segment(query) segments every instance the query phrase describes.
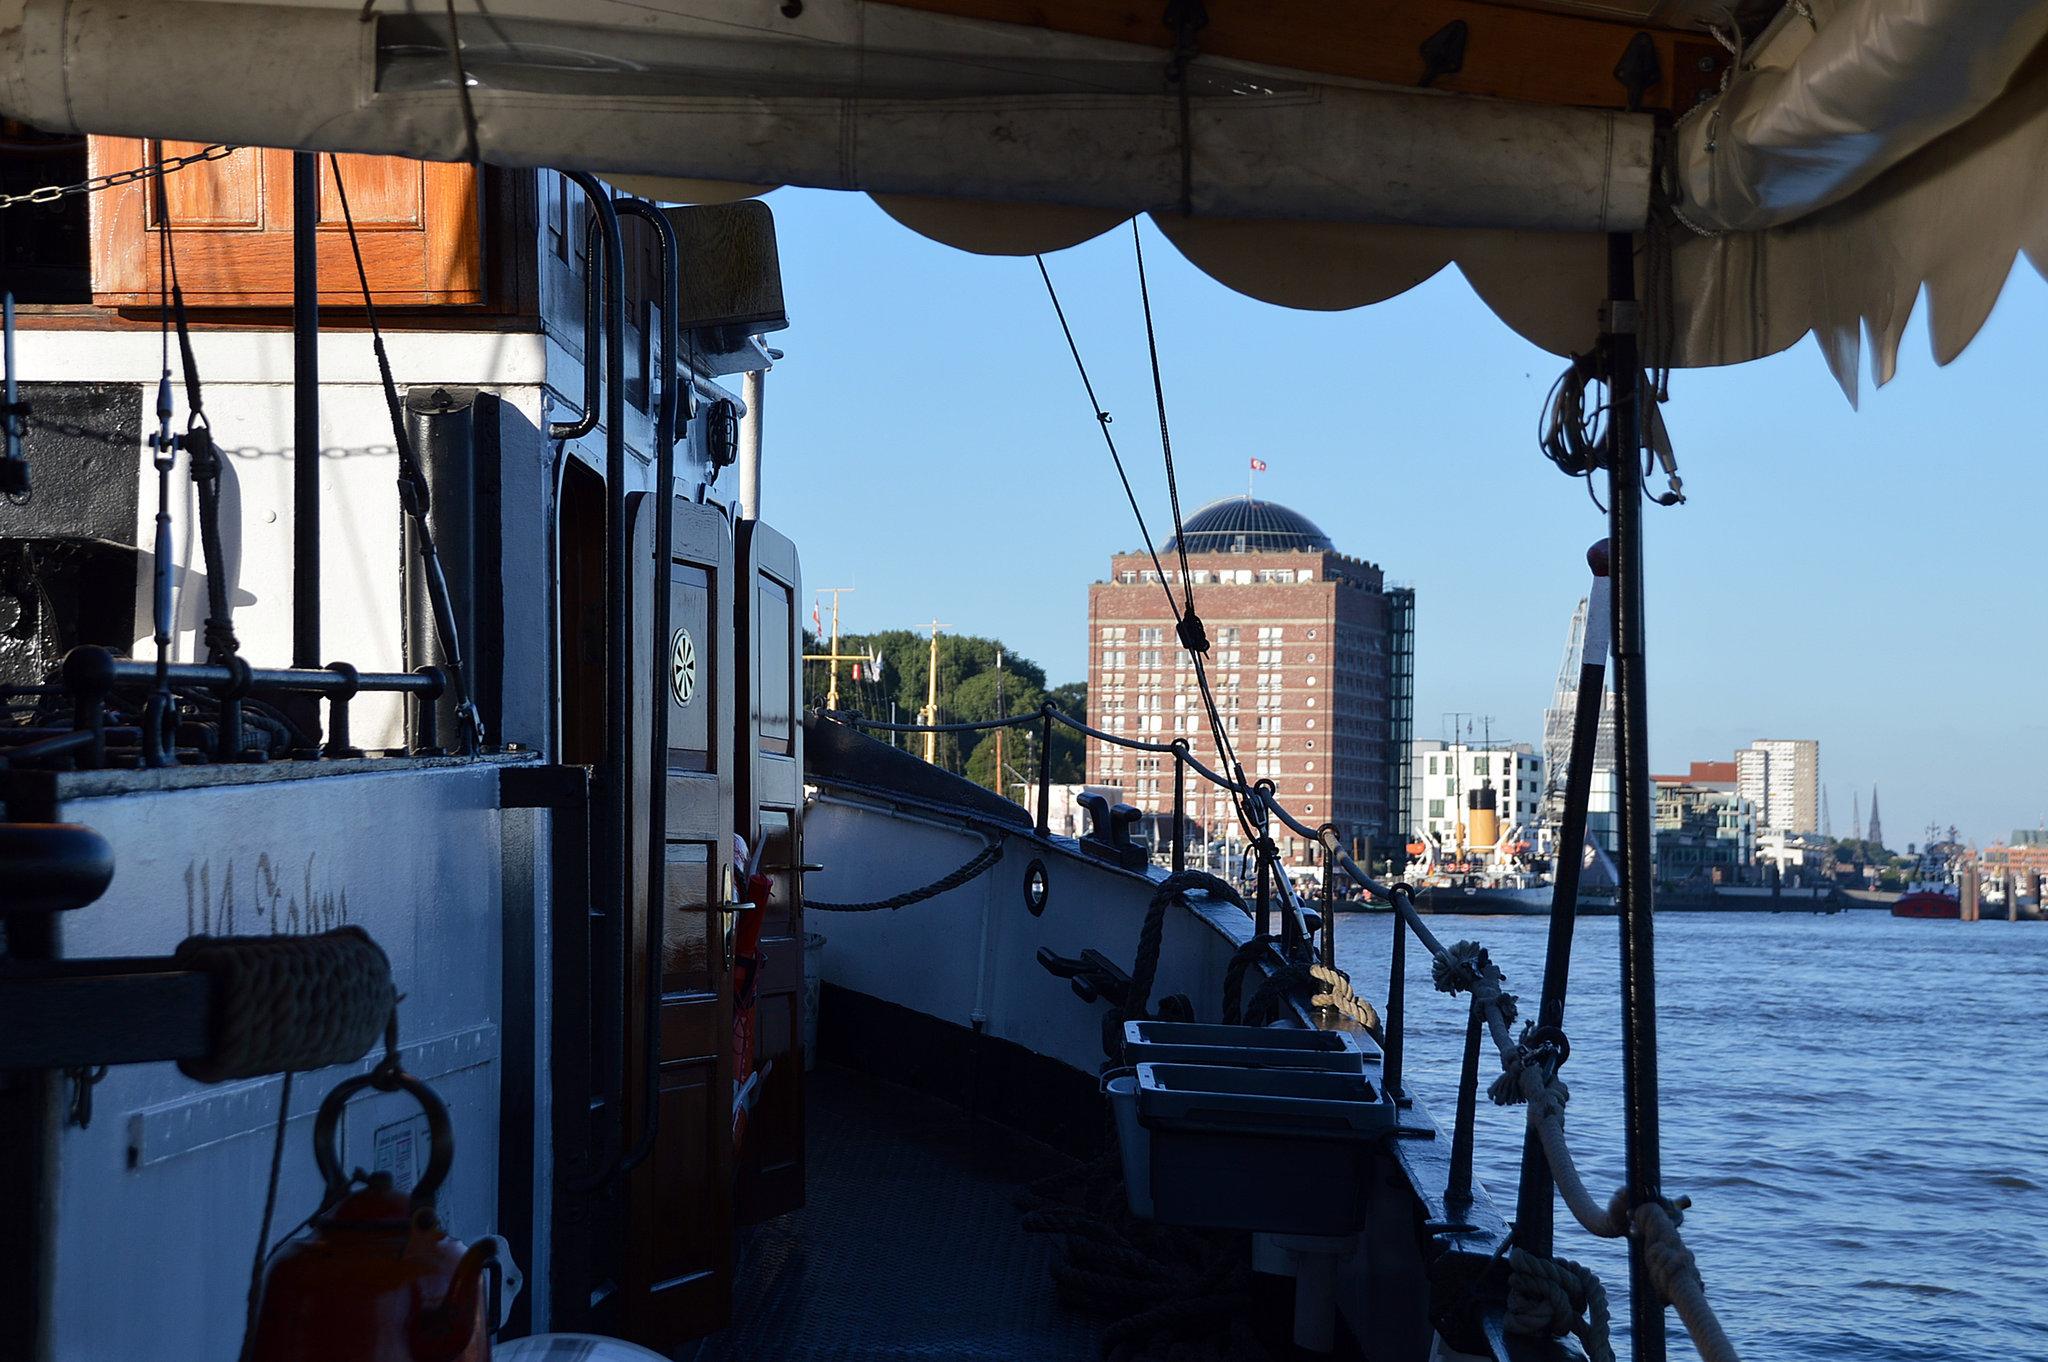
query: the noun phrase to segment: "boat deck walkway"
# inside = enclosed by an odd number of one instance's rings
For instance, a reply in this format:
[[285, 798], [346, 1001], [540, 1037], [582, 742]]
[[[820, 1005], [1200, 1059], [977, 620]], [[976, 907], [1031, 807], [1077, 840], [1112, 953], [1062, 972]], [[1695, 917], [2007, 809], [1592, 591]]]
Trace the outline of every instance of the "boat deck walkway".
[[927, 1362], [946, 1359], [1003, 1359], [1007, 1362], [1092, 1362], [1099, 1356], [1096, 1327], [1060, 1306], [1048, 1270], [1056, 1247], [1047, 1236], [1024, 1233], [1013, 1199], [1019, 1186], [1064, 1164], [1060, 1155], [932, 1097], [823, 1063], [807, 1077], [807, 1206], [753, 1228], [742, 1240], [731, 1327], [677, 1353], [679, 1362]]

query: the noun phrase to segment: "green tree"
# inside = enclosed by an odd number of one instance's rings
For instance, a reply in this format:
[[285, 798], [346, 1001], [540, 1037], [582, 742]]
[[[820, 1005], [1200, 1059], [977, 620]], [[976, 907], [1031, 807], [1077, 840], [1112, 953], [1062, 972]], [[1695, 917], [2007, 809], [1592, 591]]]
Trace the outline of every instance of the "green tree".
[[[937, 640], [937, 723], [979, 722], [1034, 713], [1049, 699], [1077, 718], [1085, 717], [1085, 683], [1068, 683], [1048, 693], [1043, 667], [991, 638], [942, 633]], [[930, 692], [933, 648], [930, 634], [906, 629], [841, 636], [839, 650], [841, 656], [880, 657], [879, 676], [871, 664], [839, 664], [839, 707], [876, 719], [896, 721], [916, 722]], [[937, 734], [935, 744], [935, 763], [995, 790], [1007, 782], [996, 779], [992, 734]], [[1039, 726], [1021, 725], [1007, 731], [1004, 763], [1028, 782], [1037, 779]], [[1051, 778], [1058, 783], [1079, 782], [1083, 769], [1083, 745], [1077, 733], [1055, 726]], [[805, 664], [805, 704], [813, 708], [825, 705], [832, 676], [828, 662]], [[921, 734], [892, 735], [897, 745], [921, 754], [924, 744]], [[806, 632], [805, 653], [824, 654], [826, 647]], [[1003, 660], [999, 680], [995, 663], [999, 652]]]

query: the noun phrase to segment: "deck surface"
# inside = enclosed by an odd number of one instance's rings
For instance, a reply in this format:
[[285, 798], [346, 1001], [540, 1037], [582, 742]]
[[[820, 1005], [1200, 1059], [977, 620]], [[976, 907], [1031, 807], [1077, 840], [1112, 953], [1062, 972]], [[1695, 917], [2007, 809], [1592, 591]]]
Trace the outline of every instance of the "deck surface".
[[932, 1098], [822, 1063], [807, 1078], [807, 1206], [762, 1224], [742, 1238], [732, 1327], [678, 1353], [682, 1362], [919, 1362], [985, 1358], [1019, 1362], [1094, 1362], [1098, 1355], [1095, 1327], [1059, 1306], [1047, 1269], [1055, 1247], [1045, 1237], [1025, 1234], [1012, 1200], [1019, 1185], [1061, 1165], [1058, 1155]]

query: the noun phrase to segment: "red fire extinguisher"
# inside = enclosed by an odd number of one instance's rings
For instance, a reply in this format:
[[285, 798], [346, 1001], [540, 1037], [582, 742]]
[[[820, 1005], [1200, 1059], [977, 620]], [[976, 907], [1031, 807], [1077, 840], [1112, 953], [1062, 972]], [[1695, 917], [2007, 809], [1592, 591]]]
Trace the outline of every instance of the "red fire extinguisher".
[[[314, 1129], [314, 1153], [327, 1187], [325, 1202], [305, 1233], [282, 1245], [267, 1268], [249, 1362], [489, 1362], [492, 1293], [482, 1288], [485, 1271], [497, 1273], [500, 1298], [509, 1302], [520, 1282], [504, 1239], [491, 1235], [468, 1247], [444, 1233], [434, 1210], [434, 1195], [453, 1162], [454, 1144], [447, 1109], [430, 1087], [388, 1065], [340, 1084], [323, 1100]], [[397, 1189], [386, 1172], [370, 1173], [364, 1186], [343, 1172], [336, 1154], [336, 1133], [348, 1097], [366, 1086], [410, 1092], [426, 1113], [432, 1146], [426, 1169], [409, 1195]]]

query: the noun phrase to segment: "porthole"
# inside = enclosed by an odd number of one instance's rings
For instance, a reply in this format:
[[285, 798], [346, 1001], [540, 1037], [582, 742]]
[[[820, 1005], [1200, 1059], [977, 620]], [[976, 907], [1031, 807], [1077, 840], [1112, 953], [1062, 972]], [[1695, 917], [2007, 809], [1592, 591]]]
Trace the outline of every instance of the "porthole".
[[1042, 859], [1033, 859], [1027, 867], [1023, 881], [1023, 895], [1026, 908], [1034, 916], [1043, 915], [1049, 896], [1049, 882], [1047, 869]]

